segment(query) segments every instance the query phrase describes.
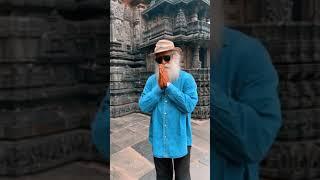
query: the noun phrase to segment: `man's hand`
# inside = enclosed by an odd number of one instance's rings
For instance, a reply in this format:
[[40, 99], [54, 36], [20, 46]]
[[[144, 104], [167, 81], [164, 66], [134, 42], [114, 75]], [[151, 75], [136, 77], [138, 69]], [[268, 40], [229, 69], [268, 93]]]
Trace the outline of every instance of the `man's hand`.
[[165, 68], [163, 64], [159, 64], [159, 77], [158, 82], [161, 89], [163, 89], [167, 86], [167, 82], [169, 82], [168, 74], [166, 69]]

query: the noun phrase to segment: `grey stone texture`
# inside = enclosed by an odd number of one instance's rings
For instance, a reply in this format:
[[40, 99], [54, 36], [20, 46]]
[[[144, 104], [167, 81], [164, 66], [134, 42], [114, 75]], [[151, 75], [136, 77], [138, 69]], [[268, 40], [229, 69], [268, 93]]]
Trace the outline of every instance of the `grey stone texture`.
[[[105, 20], [105, 3], [101, 1], [67, 1], [49, 0], [35, 1], [14, 0], [10, 1], [0, 1], [0, 25], [0, 141], [0, 177], [7, 177], [19, 176], [43, 171], [79, 160], [103, 162], [91, 141], [90, 124], [106, 91], [106, 76], [105, 43], [109, 32]], [[89, 13], [88, 7], [95, 13]]]

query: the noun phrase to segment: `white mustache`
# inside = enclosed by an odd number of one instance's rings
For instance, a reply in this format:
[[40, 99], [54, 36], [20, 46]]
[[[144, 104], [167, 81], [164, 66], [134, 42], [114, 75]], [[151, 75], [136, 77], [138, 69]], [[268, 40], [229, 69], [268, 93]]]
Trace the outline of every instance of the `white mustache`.
[[[174, 62], [173, 62], [169, 64], [165, 64], [164, 66], [167, 71], [169, 76], [169, 80], [172, 81], [176, 79], [179, 75], [180, 68], [179, 63], [177, 64]], [[155, 70], [157, 78], [158, 80], [159, 75], [159, 71], [158, 67], [159, 68], [157, 64], [155, 67]]]

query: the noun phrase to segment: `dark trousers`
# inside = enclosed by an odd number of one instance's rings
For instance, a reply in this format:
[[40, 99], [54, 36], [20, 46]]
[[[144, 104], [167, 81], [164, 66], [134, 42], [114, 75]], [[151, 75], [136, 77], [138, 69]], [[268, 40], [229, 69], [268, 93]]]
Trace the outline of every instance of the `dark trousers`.
[[191, 146], [188, 146], [188, 154], [180, 158], [173, 158], [175, 159], [169, 158], [158, 158], [154, 157], [154, 161], [156, 172], [157, 180], [172, 180], [173, 178], [173, 170], [174, 168], [175, 176], [175, 180], [191, 180], [190, 173], [190, 156]]

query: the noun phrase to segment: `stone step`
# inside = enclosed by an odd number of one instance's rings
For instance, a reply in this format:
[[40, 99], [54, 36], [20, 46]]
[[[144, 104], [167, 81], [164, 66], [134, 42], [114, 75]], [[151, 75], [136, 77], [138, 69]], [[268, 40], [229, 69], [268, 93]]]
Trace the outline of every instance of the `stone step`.
[[[90, 179], [97, 180], [105, 180], [109, 179], [109, 170], [108, 165], [104, 166], [101, 164], [91, 162], [77, 161], [79, 162], [75, 162], [71, 163], [52, 169], [39, 173], [29, 175], [25, 175], [17, 177], [14, 177], [15, 180], [57, 180], [55, 179], [64, 180], [69, 180], [73, 179], [82, 180], [86, 180]], [[0, 180], [12, 180], [12, 177], [0, 177]]]

